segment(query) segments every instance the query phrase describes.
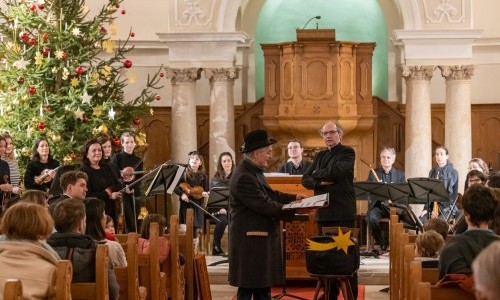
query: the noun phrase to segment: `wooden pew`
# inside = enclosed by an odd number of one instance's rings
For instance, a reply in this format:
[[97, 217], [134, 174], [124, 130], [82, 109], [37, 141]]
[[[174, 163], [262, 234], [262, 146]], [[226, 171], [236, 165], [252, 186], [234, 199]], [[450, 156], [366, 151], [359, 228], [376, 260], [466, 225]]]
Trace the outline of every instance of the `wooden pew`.
[[108, 246], [103, 244], [98, 244], [96, 251], [96, 281], [92, 283], [71, 283], [71, 294], [73, 300], [83, 299], [96, 300], [105, 300], [109, 299], [108, 295], [109, 291], [108, 286], [108, 267], [109, 261]]
[[185, 260], [184, 276], [185, 280], [185, 299], [196, 299], [195, 293], [194, 270], [194, 247], [193, 242], [194, 214], [193, 209], [188, 209], [186, 215], [186, 230], [185, 234], [179, 234], [179, 249]]
[[414, 260], [415, 254], [415, 244], [411, 243], [404, 245], [403, 266], [404, 273], [403, 274], [403, 287], [402, 285], [403, 291], [403, 299], [410, 299], [410, 279], [409, 281], [410, 275], [410, 263]]
[[434, 284], [438, 282], [439, 278], [439, 272], [438, 268], [422, 268], [422, 261], [414, 260], [409, 263], [410, 270], [410, 274], [407, 278], [409, 285], [410, 300], [418, 300], [418, 282], [429, 282], [430, 284]]
[[159, 229], [158, 223], [150, 223], [149, 250], [149, 254], [138, 254], [139, 280], [139, 285], [146, 287], [149, 295], [148, 299], [156, 300], [163, 299], [167, 299], [166, 286], [166, 274], [160, 271], [158, 247]]
[[392, 276], [393, 281], [390, 287], [391, 299], [400, 299], [399, 296], [400, 289], [399, 280], [400, 269], [399, 265], [400, 261], [399, 258], [399, 249], [400, 251], [399, 243], [401, 236], [404, 232], [403, 224], [398, 222], [395, 226], [394, 238], [395, 240], [393, 246], [391, 249], [390, 257], [393, 263], [392, 273], [389, 275]]
[[[135, 233], [130, 233], [126, 235], [122, 235], [119, 240], [126, 254], [127, 263], [127, 267], [117, 268], [116, 266], [114, 270], [117, 281], [120, 287], [119, 300], [129, 300], [146, 299], [147, 293], [147, 288], [138, 285], [138, 256], [137, 251], [138, 235]], [[122, 242], [124, 237], [127, 239], [123, 245]]]
[[180, 266], [179, 255], [180, 252], [179, 247], [179, 235], [178, 228], [179, 224], [177, 215], [172, 215], [170, 219], [170, 231], [167, 237], [170, 243], [170, 252], [169, 256], [165, 262], [161, 266], [161, 270], [167, 274], [167, 290], [168, 294], [172, 300], [180, 300], [185, 299], [185, 289], [184, 266]]
[[475, 299], [474, 295], [468, 293], [461, 289], [457, 287], [445, 287], [447, 288], [433, 286], [428, 282], [418, 282], [418, 300], [448, 300], [452, 299], [463, 300], [471, 300]]
[[395, 262], [396, 234], [396, 225], [398, 222], [398, 217], [394, 208], [390, 208], [390, 215], [389, 220], [390, 218], [389, 229], [389, 248], [391, 252], [389, 256], [389, 275], [390, 295], [391, 299], [393, 299], [393, 289], [395, 282], [395, 265], [394, 260]]
[[204, 300], [212, 300], [212, 298], [210, 286], [208, 273], [205, 255], [203, 254], [197, 254], [194, 260], [196, 280], [197, 292], [200, 298]]
[[20, 280], [18, 279], [7, 279], [4, 286], [3, 297], [4, 300], [23, 300], [22, 284]]
[[71, 293], [72, 271], [72, 263], [68, 260], [61, 260], [57, 262], [56, 269], [56, 300], [62, 300], [71, 299]]

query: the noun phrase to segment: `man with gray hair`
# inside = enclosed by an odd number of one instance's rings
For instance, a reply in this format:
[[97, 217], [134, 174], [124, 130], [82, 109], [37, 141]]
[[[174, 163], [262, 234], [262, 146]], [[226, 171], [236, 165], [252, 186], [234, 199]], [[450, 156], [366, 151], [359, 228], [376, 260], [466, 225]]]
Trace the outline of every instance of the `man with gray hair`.
[[[385, 147], [380, 151], [380, 166], [374, 170], [370, 170], [367, 181], [389, 183], [400, 183], [405, 182], [405, 176], [403, 172], [396, 169], [393, 166], [396, 156], [395, 148]], [[386, 251], [388, 243], [387, 233], [382, 231], [379, 223], [382, 218], [389, 218], [389, 208], [383, 203], [379, 201], [370, 201], [366, 218], [371, 233], [375, 240], [376, 244], [380, 245], [381, 251]]]

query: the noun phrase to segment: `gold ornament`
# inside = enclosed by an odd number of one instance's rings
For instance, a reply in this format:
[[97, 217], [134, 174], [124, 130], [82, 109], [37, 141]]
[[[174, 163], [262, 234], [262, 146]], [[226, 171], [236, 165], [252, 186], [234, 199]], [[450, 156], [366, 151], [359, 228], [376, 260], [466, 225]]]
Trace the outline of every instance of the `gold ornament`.
[[146, 134], [141, 132], [135, 135], [135, 139], [137, 146], [139, 146], [140, 147], [145, 145], [146, 143]]
[[21, 151], [21, 154], [26, 157], [29, 157], [30, 155], [30, 149], [27, 147], [23, 147]]
[[56, 133], [53, 133], [51, 137], [54, 142], [57, 143], [61, 141], [61, 135]]
[[98, 129], [100, 134], [106, 135], [108, 131], [108, 129], [106, 125], [104, 124], [103, 124], [99, 126]]
[[72, 159], [70, 155], [66, 155], [63, 159], [63, 161], [64, 165], [68, 165], [72, 163]]

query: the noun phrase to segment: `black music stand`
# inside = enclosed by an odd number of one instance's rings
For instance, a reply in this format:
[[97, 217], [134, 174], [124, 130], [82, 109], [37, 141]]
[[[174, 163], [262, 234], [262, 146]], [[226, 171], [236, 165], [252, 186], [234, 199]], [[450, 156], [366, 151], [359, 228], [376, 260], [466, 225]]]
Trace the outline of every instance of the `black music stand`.
[[388, 184], [389, 195], [389, 199], [394, 203], [398, 203], [402, 202], [408, 205], [409, 198], [411, 194], [411, 190], [409, 184], [406, 182], [402, 183], [394, 183]]
[[412, 229], [418, 231], [418, 230], [423, 231], [423, 225], [419, 218], [416, 216], [409, 206], [410, 202], [413, 203], [413, 202], [418, 203], [418, 202], [413, 201], [411, 190], [409, 184], [405, 182], [406, 183], [394, 183], [388, 184], [388, 186], [391, 202], [390, 207], [396, 208], [400, 220], [407, 226], [406, 228]]
[[[167, 194], [172, 194], [173, 190], [177, 185], [186, 167], [186, 165], [172, 163], [172, 164], [167, 163], [160, 165], [157, 170], [138, 179], [139, 180], [145, 180], [148, 187], [144, 194], [147, 196], [159, 194], [163, 194], [166, 201], [167, 197]], [[167, 206], [165, 202], [164, 209], [164, 216], [167, 217]], [[156, 206], [155, 209], [156, 212]]]
[[408, 179], [408, 183], [410, 187], [412, 194], [416, 201], [425, 202], [427, 205], [427, 211], [428, 219], [430, 219], [431, 209], [430, 205], [431, 201], [438, 202], [449, 202], [448, 195], [443, 183], [440, 179], [430, 178], [425, 177], [423, 178], [412, 178]]
[[286, 227], [286, 223], [296, 221], [309, 221], [309, 215], [299, 214], [295, 214], [291, 219], [285, 218], [287, 219], [282, 219], [283, 228], [282, 229], [282, 270], [283, 276], [282, 289], [281, 293], [275, 296], [271, 296], [273, 300], [277, 300], [286, 297], [302, 300], [307, 300], [307, 299], [287, 293], [286, 276], [286, 239], [287, 241], [286, 234], [287, 236]]

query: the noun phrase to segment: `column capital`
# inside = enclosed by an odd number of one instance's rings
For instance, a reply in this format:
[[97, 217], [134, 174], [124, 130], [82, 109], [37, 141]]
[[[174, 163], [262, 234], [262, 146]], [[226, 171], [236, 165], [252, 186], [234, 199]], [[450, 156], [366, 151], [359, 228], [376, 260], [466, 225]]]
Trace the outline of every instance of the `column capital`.
[[165, 68], [166, 73], [166, 77], [172, 81], [172, 84], [177, 83], [183, 82], [184, 83], [193, 83], [201, 77], [201, 69], [199, 68]]
[[474, 74], [474, 70], [475, 66], [473, 65], [456, 65], [450, 66], [446, 65], [444, 66], [438, 66], [441, 70], [442, 75], [447, 81], [450, 80], [470, 80]]
[[402, 71], [402, 75], [407, 81], [410, 80], [431, 80], [434, 70], [434, 66], [428, 65], [412, 65], [410, 66], [406, 65], [402, 65], [401, 67]]
[[205, 77], [209, 79], [210, 83], [217, 82], [224, 82], [233, 81], [239, 77], [239, 74], [240, 68], [234, 67], [230, 68], [206, 68], [204, 69], [205, 75]]

